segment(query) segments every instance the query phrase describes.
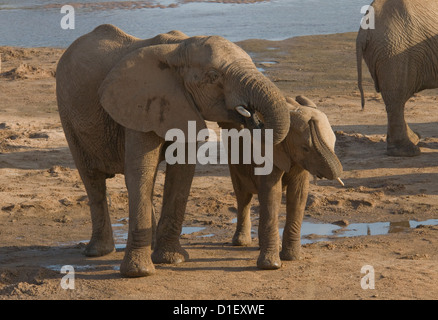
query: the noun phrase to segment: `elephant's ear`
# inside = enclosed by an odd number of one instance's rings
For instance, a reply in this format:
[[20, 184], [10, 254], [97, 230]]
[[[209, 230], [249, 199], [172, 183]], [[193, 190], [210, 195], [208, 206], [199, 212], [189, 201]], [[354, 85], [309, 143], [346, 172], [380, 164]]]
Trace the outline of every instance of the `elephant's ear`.
[[291, 161], [290, 157], [286, 151], [284, 146], [286, 142], [284, 139], [283, 142], [274, 146], [273, 149], [274, 153], [273, 158], [274, 156], [274, 165], [280, 169], [285, 172], [289, 172], [291, 167]]
[[295, 97], [296, 100], [300, 105], [309, 107], [317, 109], [317, 107], [315, 103], [310, 99], [304, 96], [300, 95]]
[[181, 129], [187, 137], [188, 129], [188, 121], [196, 121], [196, 132], [206, 127], [204, 120], [186, 91], [182, 79], [167, 59], [176, 53], [178, 45], [165, 44], [142, 48], [136, 50], [126, 56], [112, 68], [102, 83], [99, 89], [100, 102], [103, 107], [115, 121], [127, 128], [144, 132], [153, 131], [163, 139], [169, 129]]

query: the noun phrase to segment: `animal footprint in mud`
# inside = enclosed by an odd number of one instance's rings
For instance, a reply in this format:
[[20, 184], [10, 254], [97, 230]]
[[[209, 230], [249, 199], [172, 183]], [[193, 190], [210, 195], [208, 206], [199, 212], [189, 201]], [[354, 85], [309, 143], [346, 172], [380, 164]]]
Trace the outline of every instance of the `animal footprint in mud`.
[[357, 209], [362, 206], [367, 207], [372, 207], [374, 206], [374, 202], [367, 200], [348, 200], [348, 201], [353, 208], [356, 209]]

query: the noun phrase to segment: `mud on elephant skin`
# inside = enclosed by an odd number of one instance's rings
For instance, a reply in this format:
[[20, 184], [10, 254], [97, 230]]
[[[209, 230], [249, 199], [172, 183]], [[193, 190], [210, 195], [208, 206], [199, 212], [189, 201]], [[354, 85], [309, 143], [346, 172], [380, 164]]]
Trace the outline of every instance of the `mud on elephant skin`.
[[[260, 205], [259, 236], [260, 254], [256, 265], [262, 269], [276, 269], [281, 267], [281, 260], [294, 260], [299, 258], [300, 248], [300, 233], [309, 187], [309, 173], [320, 178], [336, 179], [341, 183], [342, 166], [334, 151], [335, 142], [336, 138], [328, 120], [324, 113], [316, 109], [316, 105], [309, 99], [300, 95], [295, 100], [288, 98], [291, 126], [286, 138], [279, 144], [274, 147], [273, 154], [274, 166], [272, 172], [268, 175], [254, 175], [254, 164], [232, 164], [229, 160], [229, 167], [231, 178], [237, 201], [237, 227], [232, 241], [234, 245], [241, 246], [249, 245], [251, 241], [251, 231], [250, 208], [253, 194], [258, 194]], [[286, 190], [286, 224], [284, 229], [281, 254], [279, 250], [278, 214], [283, 190]], [[234, 125], [220, 123], [221, 127], [229, 129]]]
[[258, 71], [248, 54], [231, 42], [219, 36], [203, 36], [189, 37], [177, 30], [145, 40], [136, 38], [111, 25], [101, 25], [91, 32], [77, 39], [65, 52], [58, 63], [56, 81], [56, 89], [59, 113], [68, 144], [89, 198], [92, 223], [92, 235], [84, 254], [90, 256], [102, 256], [115, 250], [106, 196], [106, 179], [119, 173], [124, 174], [129, 197], [129, 226], [127, 246], [120, 270], [123, 276], [135, 277], [153, 274], [155, 269], [152, 259], [157, 263], [177, 263], [189, 258], [179, 241], [186, 206], [195, 168], [192, 164], [167, 164], [161, 218], [157, 225], [156, 242], [153, 254], [151, 249], [153, 224], [151, 201], [158, 164], [163, 160], [166, 130], [178, 128], [187, 134], [188, 121], [196, 121], [198, 131], [206, 126], [204, 120], [219, 121], [237, 124], [245, 123], [245, 117], [241, 115], [243, 109], [252, 114], [256, 112], [262, 114], [266, 129], [273, 129], [274, 143], [279, 143], [288, 132], [289, 124], [287, 102], [276, 86]]
[[387, 110], [387, 153], [391, 156], [416, 156], [420, 154], [420, 149], [417, 145], [420, 139], [419, 135], [413, 132], [405, 121], [404, 110], [406, 102], [416, 93], [425, 89], [438, 88], [438, 2], [434, 0], [376, 0], [371, 5], [374, 11], [375, 23], [375, 29], [360, 29], [357, 36], [356, 45], [358, 80], [358, 86], [361, 94], [362, 108], [364, 107], [365, 101], [362, 85], [362, 59], [365, 60], [375, 85], [376, 92], [381, 92]]

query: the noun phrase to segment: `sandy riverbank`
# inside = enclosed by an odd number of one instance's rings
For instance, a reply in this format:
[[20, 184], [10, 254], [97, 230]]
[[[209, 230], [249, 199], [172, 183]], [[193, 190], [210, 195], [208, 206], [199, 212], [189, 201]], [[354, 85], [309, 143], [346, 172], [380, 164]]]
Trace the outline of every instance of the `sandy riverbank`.
[[[81, 253], [83, 242], [89, 239], [91, 227], [86, 194], [70, 155], [58, 117], [55, 94], [55, 71], [62, 49], [0, 47], [2, 66], [0, 78], [0, 299], [325, 299], [435, 299], [438, 295], [438, 226], [423, 226], [403, 229], [397, 233], [333, 239], [304, 245], [302, 260], [285, 263], [282, 269], [275, 271], [256, 270], [257, 239], [247, 248], [231, 247], [230, 242], [235, 227], [236, 205], [227, 166], [199, 166], [193, 183], [184, 226], [202, 227], [200, 231], [182, 236], [182, 243], [190, 255], [190, 261], [179, 265], [158, 265], [156, 276], [138, 279], [121, 279], [117, 269], [123, 256], [123, 249], [102, 258], [86, 258]], [[324, 179], [312, 184], [305, 221], [332, 223], [343, 219], [351, 223], [393, 222], [405, 225], [410, 220], [438, 219], [438, 130], [436, 112], [437, 90], [422, 92], [411, 99], [406, 106], [406, 117], [412, 128], [422, 135], [422, 155], [414, 158], [392, 158], [385, 155], [386, 116], [381, 96], [375, 92], [369, 74], [365, 74], [366, 108], [361, 111], [356, 79], [354, 44], [355, 33], [301, 37], [280, 41], [250, 40], [239, 43], [253, 58], [257, 65], [284, 93], [292, 96], [303, 94], [312, 98], [327, 115], [337, 135], [336, 150], [344, 166], [345, 188]], [[115, 229], [122, 233], [126, 229], [127, 195], [122, 175], [108, 181], [112, 217]], [[62, 265], [76, 265], [76, 289], [68, 291], [60, 287]], [[360, 285], [362, 265], [373, 265], [375, 272], [375, 290], [363, 290]], [[155, 205], [159, 211], [164, 175], [160, 169], [155, 192]], [[257, 226], [258, 202], [253, 201], [254, 230]], [[280, 220], [284, 223], [285, 207], [283, 203]]]

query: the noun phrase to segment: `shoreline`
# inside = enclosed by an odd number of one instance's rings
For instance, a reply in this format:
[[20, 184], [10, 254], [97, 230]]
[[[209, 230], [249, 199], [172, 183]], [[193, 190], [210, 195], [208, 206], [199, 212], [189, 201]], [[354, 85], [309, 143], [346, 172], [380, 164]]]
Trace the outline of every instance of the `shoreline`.
[[[274, 43], [278, 42], [291, 41], [295, 39], [311, 37], [338, 36], [342, 36], [350, 34], [357, 34], [357, 31], [347, 31], [343, 32], [328, 33], [314, 34], [310, 34], [300, 35], [289, 37], [282, 39], [273, 39], [255, 38], [251, 38], [235, 41], [232, 42], [238, 44], [242, 43], [261, 42], [261, 43], [268, 42], [274, 42]], [[30, 50], [35, 49], [46, 50], [50, 49], [61, 50], [67, 50], [68, 46], [34, 46], [16, 45], [0, 44], [0, 49], [28, 49]], [[211, 34], [212, 37], [216, 34]], [[167, 31], [163, 31], [164, 33]]]

